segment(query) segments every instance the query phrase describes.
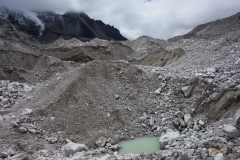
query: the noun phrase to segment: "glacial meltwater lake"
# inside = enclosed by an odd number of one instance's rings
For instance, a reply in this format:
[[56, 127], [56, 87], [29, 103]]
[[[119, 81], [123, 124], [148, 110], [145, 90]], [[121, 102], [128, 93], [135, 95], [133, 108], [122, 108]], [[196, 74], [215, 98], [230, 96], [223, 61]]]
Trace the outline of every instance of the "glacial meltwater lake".
[[123, 141], [118, 143], [121, 148], [118, 150], [118, 154], [130, 154], [128, 153], [138, 154], [142, 152], [145, 153], [152, 153], [156, 152], [160, 150], [160, 144], [158, 140], [158, 137], [140, 137], [132, 140]]

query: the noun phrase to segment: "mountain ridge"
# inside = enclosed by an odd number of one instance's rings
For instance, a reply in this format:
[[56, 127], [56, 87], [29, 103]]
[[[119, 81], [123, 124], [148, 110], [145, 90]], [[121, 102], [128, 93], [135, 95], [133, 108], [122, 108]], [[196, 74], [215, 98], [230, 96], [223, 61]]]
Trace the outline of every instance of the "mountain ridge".
[[69, 11], [61, 15], [53, 12], [25, 11], [21, 11], [13, 9], [1, 8], [0, 11], [0, 19], [6, 19], [10, 13], [17, 21], [18, 21], [22, 30], [31, 35], [41, 43], [51, 43], [55, 41], [60, 37], [67, 40], [72, 38], [76, 38], [82, 41], [89, 41], [95, 38], [103, 39], [108, 40], [113, 40], [117, 41], [122, 40], [126, 40], [128, 39], [121, 35], [120, 31], [112, 26], [105, 24], [100, 20], [95, 20], [90, 18], [86, 13], [82, 12], [77, 12]]

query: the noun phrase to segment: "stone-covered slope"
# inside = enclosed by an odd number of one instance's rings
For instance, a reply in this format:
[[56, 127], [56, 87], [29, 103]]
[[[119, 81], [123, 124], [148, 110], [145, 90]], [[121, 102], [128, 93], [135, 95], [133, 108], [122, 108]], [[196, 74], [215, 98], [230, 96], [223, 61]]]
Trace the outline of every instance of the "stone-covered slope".
[[229, 17], [228, 17], [221, 19], [196, 26], [193, 30], [188, 33], [184, 35], [172, 38], [170, 38], [171, 41], [175, 40], [179, 40], [183, 38], [185, 39], [188, 38], [195, 37], [209, 39], [218, 38], [224, 36], [238, 37], [240, 34], [240, 12], [236, 14]]

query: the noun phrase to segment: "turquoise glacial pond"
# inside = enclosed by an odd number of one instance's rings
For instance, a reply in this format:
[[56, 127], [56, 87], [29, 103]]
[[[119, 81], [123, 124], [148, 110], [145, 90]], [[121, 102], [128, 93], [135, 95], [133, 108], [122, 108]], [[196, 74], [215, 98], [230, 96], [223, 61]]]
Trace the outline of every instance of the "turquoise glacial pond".
[[152, 153], [156, 152], [160, 150], [160, 145], [158, 139], [158, 137], [139, 137], [141, 138], [136, 138], [132, 140], [124, 141], [118, 143], [121, 148], [119, 149], [118, 154], [131, 154], [129, 153], [137, 154], [142, 153], [140, 152], [147, 153]]

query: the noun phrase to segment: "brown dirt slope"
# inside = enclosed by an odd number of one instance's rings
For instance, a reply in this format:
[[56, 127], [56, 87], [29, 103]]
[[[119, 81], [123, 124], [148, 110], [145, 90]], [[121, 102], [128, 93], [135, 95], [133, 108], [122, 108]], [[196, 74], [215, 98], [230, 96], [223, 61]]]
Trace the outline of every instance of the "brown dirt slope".
[[[44, 124], [43, 128], [51, 133], [59, 131], [65, 132], [68, 137], [72, 137], [73, 140], [92, 146], [96, 139], [102, 136], [111, 137], [123, 133], [125, 129], [132, 135], [140, 134], [133, 121], [137, 121], [148, 105], [148, 93], [153, 89], [150, 84], [154, 82], [151, 80], [147, 82], [143, 79], [147, 78], [146, 74], [136, 67], [125, 62], [101, 61], [94, 61], [87, 64], [83, 67], [73, 69], [60, 77], [57, 76], [48, 83], [47, 86], [37, 91], [38, 96], [31, 101], [28, 105], [30, 107], [37, 110], [33, 116], [33, 118], [41, 116], [45, 118]], [[115, 95], [119, 95], [119, 99], [115, 99]], [[50, 117], [55, 117], [55, 120], [51, 120]], [[145, 88], [146, 84], [151, 87]]]
[[153, 66], [158, 66], [162, 67], [166, 65], [170, 64], [175, 61], [183, 55], [184, 55], [184, 51], [181, 49], [175, 49], [170, 52], [167, 51], [163, 49], [159, 49], [158, 51], [150, 54], [143, 59], [138, 61], [133, 61], [133, 63], [137, 64]]

